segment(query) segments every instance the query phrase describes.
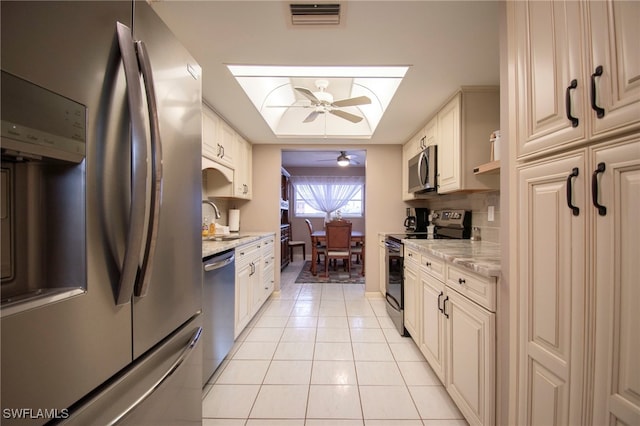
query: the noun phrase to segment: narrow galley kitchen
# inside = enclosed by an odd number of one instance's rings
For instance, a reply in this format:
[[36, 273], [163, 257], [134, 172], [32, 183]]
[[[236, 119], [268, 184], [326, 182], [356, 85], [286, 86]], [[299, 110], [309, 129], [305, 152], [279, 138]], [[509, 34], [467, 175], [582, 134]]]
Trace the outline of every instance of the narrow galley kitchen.
[[362, 284], [300, 284], [295, 282], [304, 262], [298, 260], [290, 264], [282, 273], [280, 294], [273, 294], [239, 337], [234, 347], [203, 390], [203, 426], [269, 425], [278, 426], [317, 426], [321, 425], [362, 426], [461, 426], [467, 423], [411, 338], [401, 337], [386, 313], [384, 298], [367, 298]]

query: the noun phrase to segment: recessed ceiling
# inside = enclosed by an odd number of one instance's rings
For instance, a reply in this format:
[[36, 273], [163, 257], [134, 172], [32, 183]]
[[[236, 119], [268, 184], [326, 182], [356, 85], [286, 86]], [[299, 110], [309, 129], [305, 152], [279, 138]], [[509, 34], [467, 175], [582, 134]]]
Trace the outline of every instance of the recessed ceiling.
[[[152, 1], [152, 6], [203, 67], [203, 98], [240, 133], [254, 144], [295, 144], [351, 146], [355, 144], [402, 144], [417, 131], [457, 88], [464, 85], [499, 85], [499, 1], [337, 1], [341, 6], [340, 25], [291, 25], [290, 1], [163, 1]], [[326, 66], [386, 66], [407, 65], [409, 69], [370, 139], [344, 137], [326, 138], [277, 137], [228, 69], [227, 64], [247, 65]], [[330, 88], [338, 88], [331, 83]]]
[[275, 135], [284, 138], [305, 138], [309, 137], [369, 139], [374, 132], [392, 98], [406, 73], [408, 67], [324, 67], [227, 65], [230, 71]]

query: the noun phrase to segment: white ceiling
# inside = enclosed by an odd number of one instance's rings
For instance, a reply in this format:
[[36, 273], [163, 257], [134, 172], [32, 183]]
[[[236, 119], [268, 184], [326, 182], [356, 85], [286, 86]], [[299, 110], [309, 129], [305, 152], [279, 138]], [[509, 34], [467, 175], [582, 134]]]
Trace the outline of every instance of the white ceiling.
[[[340, 150], [339, 145], [400, 144], [409, 139], [460, 85], [499, 85], [498, 22], [498, 1], [372, 1], [364, 0], [338, 1], [342, 7], [341, 24], [337, 26], [291, 27], [287, 1], [216, 1], [154, 0], [153, 7], [203, 67], [203, 98], [239, 132], [254, 144], [311, 144], [334, 145], [333, 150]], [[333, 65], [406, 65], [410, 68], [371, 139], [354, 140], [277, 138], [226, 67], [227, 64], [286, 65], [328, 66]]]

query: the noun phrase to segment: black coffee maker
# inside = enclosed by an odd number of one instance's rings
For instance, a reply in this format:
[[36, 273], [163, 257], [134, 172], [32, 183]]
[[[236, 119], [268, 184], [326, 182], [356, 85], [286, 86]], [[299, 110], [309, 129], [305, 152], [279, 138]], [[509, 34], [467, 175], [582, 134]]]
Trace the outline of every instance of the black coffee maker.
[[406, 212], [406, 217], [404, 221], [404, 224], [406, 232], [415, 232], [416, 228], [416, 216], [412, 213], [412, 209], [407, 207]]
[[428, 218], [430, 210], [427, 208], [407, 208], [406, 211], [407, 217], [405, 218], [404, 225], [407, 233], [418, 232], [427, 232], [427, 227], [429, 224]]
[[427, 228], [429, 224], [429, 216], [430, 210], [427, 208], [415, 208], [415, 212], [416, 222], [415, 232], [427, 232]]

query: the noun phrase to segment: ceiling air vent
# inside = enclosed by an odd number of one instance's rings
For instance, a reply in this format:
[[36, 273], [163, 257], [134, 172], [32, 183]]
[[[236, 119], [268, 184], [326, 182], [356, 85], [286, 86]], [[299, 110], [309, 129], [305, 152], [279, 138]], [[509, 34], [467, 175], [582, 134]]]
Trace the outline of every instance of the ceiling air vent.
[[319, 4], [308, 3], [304, 4], [290, 4], [290, 8], [293, 25], [336, 25], [340, 23], [340, 4], [331, 4], [323, 3]]

